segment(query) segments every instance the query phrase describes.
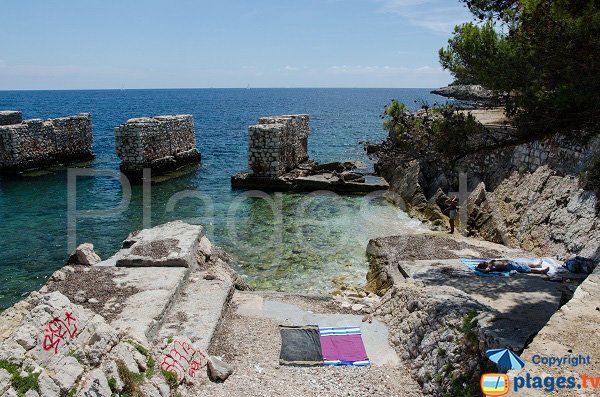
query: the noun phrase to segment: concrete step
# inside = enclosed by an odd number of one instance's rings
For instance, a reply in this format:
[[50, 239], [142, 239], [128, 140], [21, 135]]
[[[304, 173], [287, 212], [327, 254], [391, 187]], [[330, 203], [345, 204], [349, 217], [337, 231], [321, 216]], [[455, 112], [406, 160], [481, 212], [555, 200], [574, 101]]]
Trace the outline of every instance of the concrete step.
[[190, 340], [195, 348], [203, 351], [207, 351], [221, 321], [234, 290], [232, 282], [220, 280], [206, 280], [202, 278], [203, 273], [195, 270], [190, 276], [188, 281], [183, 287], [177, 299], [169, 310], [158, 333], [156, 338], [185, 337]]

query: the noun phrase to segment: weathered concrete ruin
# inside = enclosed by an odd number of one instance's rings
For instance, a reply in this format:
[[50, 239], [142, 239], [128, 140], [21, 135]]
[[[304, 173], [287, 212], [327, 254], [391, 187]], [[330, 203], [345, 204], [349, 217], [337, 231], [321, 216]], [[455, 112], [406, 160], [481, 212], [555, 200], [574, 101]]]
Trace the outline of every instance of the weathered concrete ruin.
[[92, 149], [92, 129], [91, 116], [88, 112], [77, 115], [46, 120], [34, 119], [23, 121], [21, 113], [16, 111], [1, 111], [0, 116], [0, 172], [16, 172], [40, 168], [47, 166], [92, 160], [94, 156]]
[[355, 162], [334, 163], [320, 165], [309, 160], [308, 151], [308, 139], [310, 132], [309, 115], [285, 115], [260, 118], [257, 124], [249, 127], [248, 163], [250, 172], [235, 174], [231, 179], [233, 188], [287, 191], [310, 191], [323, 189], [349, 193], [363, 193], [387, 189], [388, 185], [383, 179], [375, 176], [352, 172], [357, 167]]
[[310, 132], [309, 115], [285, 115], [281, 116], [260, 118], [257, 124], [249, 127], [249, 139], [248, 156], [249, 168], [255, 176], [274, 177], [279, 177], [295, 168], [303, 162], [308, 161], [308, 139]]
[[147, 117], [130, 119], [125, 123], [115, 128], [116, 150], [121, 162], [121, 172], [131, 176], [141, 176], [144, 168], [150, 168], [154, 172], [163, 172], [172, 170], [186, 164], [200, 162], [201, 156], [196, 145], [196, 138], [192, 115], [168, 115], [166, 116]]

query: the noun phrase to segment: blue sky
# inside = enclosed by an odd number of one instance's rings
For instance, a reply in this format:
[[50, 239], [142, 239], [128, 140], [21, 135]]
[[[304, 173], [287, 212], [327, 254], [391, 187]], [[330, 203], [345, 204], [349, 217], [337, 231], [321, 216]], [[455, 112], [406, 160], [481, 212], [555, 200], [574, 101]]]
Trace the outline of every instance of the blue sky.
[[364, 87], [437, 87], [451, 82], [451, 76], [440, 68], [436, 51], [446, 44], [454, 25], [470, 19], [467, 9], [459, 0], [222, 0], [218, 1], [166, 0], [2, 0], [2, 22], [0, 26], [0, 90], [21, 89], [152, 88], [207, 87]]

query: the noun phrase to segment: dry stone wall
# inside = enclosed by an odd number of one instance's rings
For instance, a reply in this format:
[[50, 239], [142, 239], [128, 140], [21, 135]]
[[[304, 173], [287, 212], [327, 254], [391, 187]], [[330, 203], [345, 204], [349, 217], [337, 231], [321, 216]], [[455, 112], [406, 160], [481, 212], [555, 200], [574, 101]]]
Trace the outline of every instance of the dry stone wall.
[[308, 138], [310, 134], [310, 124], [308, 115], [286, 115], [260, 118], [257, 124], [249, 127], [249, 151], [248, 156], [249, 168], [255, 176], [278, 177], [295, 168], [301, 163], [308, 160]]
[[547, 164], [552, 168], [560, 171], [565, 174], [576, 175], [585, 168], [586, 163], [592, 158], [593, 154], [600, 150], [600, 136], [593, 139], [585, 145], [580, 144], [564, 136], [558, 136], [548, 140], [539, 140], [529, 143], [516, 146], [513, 153], [511, 161], [514, 166], [526, 168], [532, 171], [543, 165]]
[[8, 110], [10, 111], [0, 111], [0, 125], [7, 125], [18, 124], [22, 122], [22, 113], [18, 111], [12, 111]]
[[193, 119], [191, 115], [164, 116], [148, 117], [131, 119], [115, 129], [116, 147], [117, 154], [121, 160], [121, 171], [127, 174], [141, 174], [144, 168], [150, 168], [154, 171], [167, 171], [182, 165], [200, 161], [201, 156], [197, 148]]
[[88, 112], [77, 115], [46, 120], [36, 119], [21, 121], [21, 112], [1, 112], [0, 117], [0, 171], [9, 172], [16, 172], [31, 169], [40, 168], [45, 166], [91, 160], [94, 156], [92, 149], [92, 140], [93, 142], [91, 116]]

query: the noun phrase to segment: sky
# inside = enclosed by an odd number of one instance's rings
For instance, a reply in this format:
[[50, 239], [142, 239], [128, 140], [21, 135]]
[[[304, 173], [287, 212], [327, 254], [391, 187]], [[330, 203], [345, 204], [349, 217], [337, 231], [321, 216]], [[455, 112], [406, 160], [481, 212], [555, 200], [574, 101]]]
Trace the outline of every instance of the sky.
[[2, 0], [2, 22], [0, 26], [0, 90], [44, 89], [165, 88], [302, 87], [375, 87], [398, 88], [443, 86], [452, 81], [450, 74], [439, 66], [437, 50], [445, 45], [455, 25], [470, 20], [468, 11], [460, 0], [113, 0]]

